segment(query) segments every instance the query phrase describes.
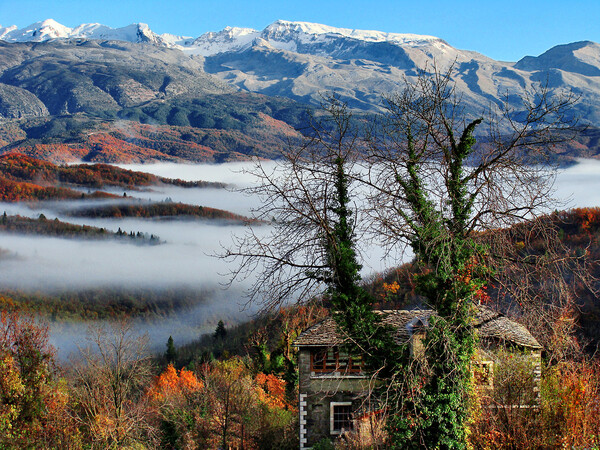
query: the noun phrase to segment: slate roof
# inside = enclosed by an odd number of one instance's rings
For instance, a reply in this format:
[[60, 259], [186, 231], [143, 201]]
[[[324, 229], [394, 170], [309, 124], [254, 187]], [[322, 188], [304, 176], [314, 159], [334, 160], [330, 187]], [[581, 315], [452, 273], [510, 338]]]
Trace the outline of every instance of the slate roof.
[[[478, 312], [475, 319], [474, 326], [477, 330], [480, 338], [497, 339], [510, 342], [521, 346], [536, 349], [542, 348], [538, 341], [534, 338], [524, 326], [509, 319], [503, 315], [484, 306], [478, 306]], [[417, 329], [427, 327], [429, 318], [434, 312], [433, 310], [382, 310], [376, 312], [383, 315], [382, 323], [391, 325], [397, 330], [395, 338], [398, 343], [407, 342]], [[332, 346], [339, 345], [345, 342], [346, 338], [340, 334], [332, 317], [328, 317], [301, 333], [293, 344], [298, 347]]]

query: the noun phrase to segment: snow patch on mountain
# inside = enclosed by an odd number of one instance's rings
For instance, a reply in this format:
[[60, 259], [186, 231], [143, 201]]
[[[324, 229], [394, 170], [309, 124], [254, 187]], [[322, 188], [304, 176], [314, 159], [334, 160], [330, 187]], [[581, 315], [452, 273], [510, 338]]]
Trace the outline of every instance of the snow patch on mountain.
[[255, 39], [260, 36], [260, 32], [251, 28], [227, 27], [218, 32], [208, 32], [202, 35], [191, 44], [189, 50], [193, 53], [208, 56], [231, 51], [240, 51], [249, 47]]
[[17, 29], [17, 26], [7, 27], [0, 37], [2, 40], [16, 42], [31, 41], [38, 42], [51, 39], [60, 38], [68, 38], [72, 30], [72, 29], [61, 24], [52, 19], [48, 19], [41, 22], [37, 22], [22, 29]]
[[264, 29], [261, 37], [277, 40], [280, 38], [292, 35], [296, 35], [299, 40], [304, 43], [314, 42], [314, 37], [318, 36], [322, 40], [333, 36], [350, 38], [370, 42], [392, 42], [401, 45], [408, 45], [412, 46], [423, 45], [429, 45], [443, 40], [437, 37], [422, 35], [384, 32], [372, 30], [365, 30], [342, 28], [335, 27], [319, 24], [304, 22], [294, 22], [282, 20], [278, 20]]

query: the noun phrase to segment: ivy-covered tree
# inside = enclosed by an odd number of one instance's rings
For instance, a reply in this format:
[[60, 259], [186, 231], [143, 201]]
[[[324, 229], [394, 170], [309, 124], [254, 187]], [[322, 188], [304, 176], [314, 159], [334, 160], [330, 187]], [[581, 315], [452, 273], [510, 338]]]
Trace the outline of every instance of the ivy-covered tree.
[[[471, 359], [474, 353], [476, 337], [473, 326], [480, 290], [492, 277], [500, 285], [517, 271], [509, 264], [515, 255], [507, 255], [508, 250], [495, 241], [493, 230], [527, 220], [536, 228], [535, 217], [551, 204], [550, 191], [552, 172], [539, 166], [556, 142], [564, 140], [574, 125], [567, 115], [573, 98], [555, 94], [542, 87], [523, 100], [519, 112], [504, 106], [478, 117], [468, 117], [451, 81], [451, 72], [434, 72], [421, 74], [400, 93], [387, 99], [386, 112], [365, 130], [353, 129], [350, 111], [333, 96], [323, 106], [323, 115], [316, 118], [304, 144], [285, 152], [282, 164], [274, 170], [260, 164], [254, 172], [261, 184], [250, 191], [263, 197], [264, 205], [258, 212], [258, 218], [272, 222], [272, 234], [253, 229], [225, 254], [238, 262], [233, 278], [258, 274], [250, 293], [252, 299], [263, 299], [269, 307], [289, 298], [307, 298], [316, 293], [325, 293], [341, 333], [366, 353], [368, 367], [386, 380], [388, 431], [392, 445], [403, 448], [466, 448], [467, 406]], [[410, 358], [407, 346], [395, 344], [390, 331], [381, 325], [381, 315], [372, 310], [373, 301], [362, 288], [357, 247], [367, 230], [380, 238], [384, 247], [411, 247], [419, 272], [414, 281], [423, 303], [437, 312], [429, 319], [423, 359], [417, 365]], [[541, 265], [553, 262], [549, 252]], [[526, 296], [531, 286], [516, 293]], [[553, 230], [543, 229], [547, 240]]]
[[[476, 336], [473, 325], [481, 289], [493, 278], [499, 286], [516, 273], [513, 262], [519, 259], [518, 254], [508, 255], [510, 245], [503, 249], [494, 241], [503, 235], [497, 230], [524, 221], [531, 222], [532, 235], [542, 236], [548, 245], [544, 262], [539, 257], [533, 266], [552, 266], [553, 228], [545, 226], [541, 230], [535, 219], [552, 205], [551, 188], [553, 173], [548, 167], [541, 167], [552, 150], [552, 145], [568, 138], [575, 122], [568, 116], [573, 97], [553, 93], [542, 87], [523, 98], [520, 111], [503, 106], [476, 117], [468, 117], [451, 81], [451, 70], [444, 73], [423, 74], [401, 92], [388, 98], [386, 111], [369, 138], [369, 175], [361, 179], [371, 190], [371, 212], [385, 246], [409, 245], [413, 252], [418, 272], [414, 283], [425, 304], [437, 312], [429, 321], [418, 394], [405, 383], [397, 388], [399, 411], [391, 417], [390, 426], [392, 437], [406, 447], [466, 448], [470, 364], [474, 353]], [[530, 284], [515, 295], [525, 296], [534, 285]], [[525, 266], [534, 262], [533, 256]]]

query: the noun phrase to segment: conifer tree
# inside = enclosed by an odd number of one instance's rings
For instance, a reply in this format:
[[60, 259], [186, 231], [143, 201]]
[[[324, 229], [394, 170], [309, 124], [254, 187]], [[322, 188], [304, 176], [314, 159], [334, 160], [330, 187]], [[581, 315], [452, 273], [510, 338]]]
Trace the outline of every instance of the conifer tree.
[[168, 364], [169, 363], [174, 363], [177, 357], [177, 353], [172, 336], [169, 336], [166, 346], [167, 348], [165, 354], [165, 358]]
[[215, 330], [213, 337], [216, 340], [222, 340], [226, 337], [227, 333], [224, 323], [221, 319], [219, 321]]

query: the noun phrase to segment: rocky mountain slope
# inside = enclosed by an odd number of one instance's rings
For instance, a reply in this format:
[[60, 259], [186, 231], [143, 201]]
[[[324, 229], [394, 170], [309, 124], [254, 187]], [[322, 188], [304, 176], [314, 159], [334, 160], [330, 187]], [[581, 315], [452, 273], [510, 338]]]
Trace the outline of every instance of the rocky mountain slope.
[[600, 123], [600, 45], [592, 42], [582, 42], [558, 46], [537, 57], [526, 57], [516, 63], [496, 61], [473, 51], [456, 49], [441, 39], [434, 37], [340, 29], [296, 22], [277, 21], [260, 32], [235, 29], [226, 29], [219, 33], [205, 34], [194, 42], [199, 52], [205, 55], [205, 70], [243, 89], [270, 95], [281, 95], [308, 103], [318, 103], [320, 91], [336, 91], [353, 107], [364, 110], [377, 110], [381, 103], [381, 96], [400, 90], [405, 79], [414, 80], [420, 69], [431, 70], [435, 67], [442, 70], [454, 65], [453, 79], [469, 113], [478, 114], [490, 104], [499, 104], [506, 99], [516, 108], [520, 108], [519, 97], [535, 86], [547, 83], [556, 93], [568, 90], [581, 97], [575, 112], [591, 123]]
[[239, 92], [236, 88], [203, 71], [203, 57], [190, 57], [178, 50], [148, 43], [134, 43], [112, 40], [78, 40], [54, 39], [41, 42], [0, 42], [0, 146], [4, 152], [13, 150], [59, 162], [78, 160], [102, 162], [159, 160], [212, 162], [244, 158], [253, 155], [272, 157], [277, 151], [299, 135], [293, 128], [299, 126], [307, 108], [290, 100]]
[[4, 111], [4, 117], [25, 117], [29, 116], [71, 114], [79, 112], [114, 112], [123, 108], [155, 100], [166, 100], [178, 97], [195, 98], [203, 95], [233, 92], [237, 90], [205, 73], [201, 61], [185, 56], [179, 51], [148, 44], [137, 44], [115, 41], [86, 40], [77, 42], [55, 40], [42, 43], [0, 43], [0, 93], [5, 92], [10, 95], [2, 95], [0, 106]]

